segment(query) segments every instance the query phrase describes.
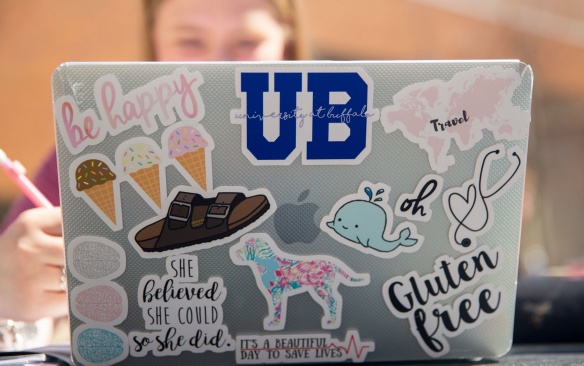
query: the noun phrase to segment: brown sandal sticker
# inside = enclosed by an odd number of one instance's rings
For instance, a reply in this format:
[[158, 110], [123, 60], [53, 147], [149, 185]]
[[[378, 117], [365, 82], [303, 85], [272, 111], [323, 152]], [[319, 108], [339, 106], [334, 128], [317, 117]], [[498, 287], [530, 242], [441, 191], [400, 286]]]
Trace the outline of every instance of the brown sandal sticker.
[[267, 189], [260, 189], [249, 191], [242, 187], [220, 187], [213, 191], [205, 193], [191, 192], [192, 188], [184, 187], [176, 187], [169, 196], [169, 200], [163, 209], [164, 216], [159, 216], [138, 225], [129, 232], [129, 240], [143, 257], [165, 257], [172, 254], [184, 253], [216, 246], [232, 241], [259, 225], [276, 211], [276, 203]]

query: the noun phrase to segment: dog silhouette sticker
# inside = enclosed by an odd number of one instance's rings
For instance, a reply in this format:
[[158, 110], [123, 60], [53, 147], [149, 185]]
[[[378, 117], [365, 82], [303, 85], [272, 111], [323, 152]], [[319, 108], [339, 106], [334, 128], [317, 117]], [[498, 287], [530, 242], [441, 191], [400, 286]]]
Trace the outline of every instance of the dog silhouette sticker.
[[264, 321], [264, 330], [284, 330], [286, 320], [287, 300], [289, 296], [307, 291], [311, 296], [324, 310], [324, 315], [321, 323], [322, 329], [338, 329], [341, 323], [342, 298], [337, 290], [340, 283], [350, 287], [365, 286], [369, 284], [370, 280], [369, 274], [359, 274], [354, 272], [345, 264], [333, 257], [319, 255], [307, 257], [298, 256], [281, 252], [269, 235], [263, 234], [248, 234], [241, 238], [240, 242], [231, 248], [230, 255], [233, 262], [238, 265], [247, 265], [251, 267], [258, 287], [266, 299], [269, 310], [269, 315]]

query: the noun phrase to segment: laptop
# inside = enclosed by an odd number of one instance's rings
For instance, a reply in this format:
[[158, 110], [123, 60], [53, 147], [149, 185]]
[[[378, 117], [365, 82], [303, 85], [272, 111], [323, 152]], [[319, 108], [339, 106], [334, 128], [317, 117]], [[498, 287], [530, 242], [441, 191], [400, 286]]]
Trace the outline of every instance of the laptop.
[[78, 365], [258, 364], [448, 360], [496, 357], [506, 353], [511, 345], [532, 88], [532, 68], [517, 60], [488, 61], [205, 63], [62, 63], [52, 78], [70, 305], [71, 344], [74, 361]]

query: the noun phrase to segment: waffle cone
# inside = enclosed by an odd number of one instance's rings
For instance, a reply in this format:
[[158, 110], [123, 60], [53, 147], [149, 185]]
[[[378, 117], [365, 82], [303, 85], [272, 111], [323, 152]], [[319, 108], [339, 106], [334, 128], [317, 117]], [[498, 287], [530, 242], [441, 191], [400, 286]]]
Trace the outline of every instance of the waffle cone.
[[112, 223], [116, 224], [116, 220], [115, 203], [114, 193], [113, 180], [109, 180], [103, 184], [97, 185], [83, 191], [98, 207], [111, 221]]
[[131, 177], [159, 208], [161, 207], [161, 192], [160, 183], [159, 168], [159, 164], [154, 164], [151, 166], [146, 168], [140, 169], [135, 172], [130, 174]]
[[176, 159], [201, 188], [206, 191], [207, 189], [207, 180], [206, 167], [205, 148], [200, 148], [194, 151], [189, 152], [178, 157]]

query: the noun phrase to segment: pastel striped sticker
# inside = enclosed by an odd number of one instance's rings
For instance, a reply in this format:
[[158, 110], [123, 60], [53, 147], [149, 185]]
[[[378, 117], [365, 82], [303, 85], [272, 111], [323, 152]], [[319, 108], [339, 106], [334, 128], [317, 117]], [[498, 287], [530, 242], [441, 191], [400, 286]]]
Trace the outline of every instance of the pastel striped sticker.
[[112, 282], [94, 285], [90, 284], [79, 286], [73, 289], [71, 293], [71, 311], [74, 316], [87, 323], [116, 325], [123, 321], [126, 317], [128, 304], [127, 295], [122, 287]]
[[101, 365], [105, 366], [115, 364], [127, 358], [128, 354], [128, 344], [126, 335], [120, 331], [114, 328], [108, 329], [81, 326], [74, 331], [72, 341], [72, 350], [75, 358], [83, 364], [90, 365]]
[[83, 282], [99, 280], [112, 280], [124, 273], [126, 265], [126, 259], [125, 252], [120, 245], [110, 240], [100, 237], [82, 236], [76, 238], [69, 243], [67, 256], [68, 260], [68, 268], [75, 278]]

